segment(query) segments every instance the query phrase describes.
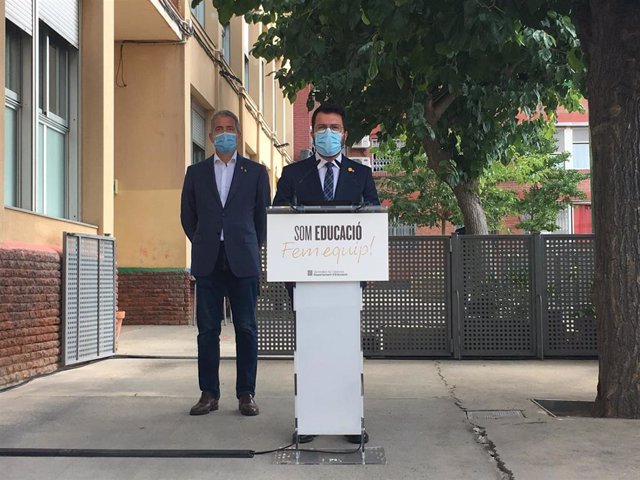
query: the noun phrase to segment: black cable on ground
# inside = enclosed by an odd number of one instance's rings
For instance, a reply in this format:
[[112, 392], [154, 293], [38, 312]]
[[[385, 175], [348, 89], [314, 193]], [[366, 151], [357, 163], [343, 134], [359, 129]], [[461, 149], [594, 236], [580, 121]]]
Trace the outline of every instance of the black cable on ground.
[[102, 457], [125, 458], [253, 458], [255, 453], [251, 450], [182, 450], [160, 449], [138, 450], [140, 449], [66, 449], [44, 448], [0, 448], [0, 457], [84, 457], [95, 458]]
[[331, 454], [352, 454], [361, 451], [360, 447], [353, 450], [321, 450], [289, 448], [295, 444], [290, 444], [276, 449], [263, 451], [245, 450], [195, 450], [173, 449], [150, 449], [146, 450], [138, 449], [73, 449], [51, 448], [0, 448], [0, 457], [65, 457], [88, 458], [252, 458], [257, 455], [262, 455], [281, 451], [326, 453]]

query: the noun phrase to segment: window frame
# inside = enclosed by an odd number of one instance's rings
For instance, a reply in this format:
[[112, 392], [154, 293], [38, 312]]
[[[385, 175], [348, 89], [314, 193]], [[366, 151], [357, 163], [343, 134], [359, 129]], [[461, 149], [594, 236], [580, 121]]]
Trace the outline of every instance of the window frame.
[[203, 1], [199, 3], [196, 7], [191, 7], [191, 14], [193, 18], [195, 18], [202, 27], [205, 27], [205, 1], [203, 0]]
[[[556, 123], [556, 134], [554, 134], [557, 143], [556, 148], [559, 153], [568, 152], [569, 155], [564, 165], [564, 169], [587, 170], [591, 170], [591, 152], [590, 131], [590, 127], [588, 123], [582, 122], [569, 123], [569, 122]], [[589, 151], [589, 163], [586, 167], [582, 166], [576, 166], [574, 155], [574, 145], [588, 145]], [[575, 130], [585, 128], [587, 131], [588, 142], [581, 141], [575, 142]]]
[[[58, 218], [62, 218], [76, 221], [80, 221], [80, 202], [81, 188], [80, 184], [79, 137], [78, 127], [80, 78], [79, 73], [79, 51], [51, 27], [40, 20], [38, 31], [37, 61], [33, 63], [37, 66], [37, 115], [34, 128], [36, 132], [36, 153], [33, 158], [34, 162], [32, 180], [33, 187], [32, 202], [32, 210], [43, 215]], [[63, 205], [62, 215], [48, 213], [48, 194], [46, 186], [47, 144], [47, 130], [52, 130], [64, 136], [62, 201]], [[51, 45], [55, 45], [57, 50], [63, 50], [65, 54], [65, 70], [64, 74], [66, 78], [64, 100], [66, 104], [64, 111], [51, 111], [51, 77]], [[39, 130], [42, 125], [43, 130], [41, 143], [39, 139]], [[39, 161], [43, 162], [42, 171], [39, 171]], [[61, 98], [58, 93], [55, 98]], [[66, 114], [66, 118], [59, 114]], [[45, 178], [38, 178], [41, 174]], [[41, 151], [43, 156], [40, 161]]]
[[[32, 86], [33, 70], [32, 53], [33, 38], [27, 32], [5, 17], [5, 49], [9, 38], [8, 32], [19, 40], [18, 51], [19, 64], [15, 66], [18, 70], [17, 86], [19, 91], [15, 91], [5, 86], [5, 109], [10, 108], [16, 113], [15, 136], [15, 145], [16, 155], [14, 162], [13, 188], [15, 195], [11, 202], [7, 204], [6, 191], [3, 200], [3, 204], [10, 207], [28, 210], [32, 209], [32, 173], [33, 169], [32, 148], [33, 113], [32, 104]], [[12, 65], [5, 63], [5, 68], [9, 69]], [[5, 182], [7, 172], [5, 166]], [[5, 70], [5, 81], [7, 75]]]
[[228, 24], [222, 25], [221, 36], [222, 54], [227, 63], [230, 63], [231, 41], [231, 37], [230, 26], [229, 22]]
[[[205, 110], [196, 103], [192, 101], [191, 108], [192, 112], [191, 117], [191, 164], [198, 163], [206, 158], [207, 117]], [[203, 142], [201, 145], [194, 134], [193, 113], [195, 113], [202, 118], [203, 130]], [[195, 152], [201, 153], [202, 157], [196, 160]]]
[[244, 59], [244, 63], [243, 68], [244, 73], [243, 77], [243, 84], [244, 88], [247, 93], [250, 93], [250, 66], [249, 59], [247, 54], [243, 54]]
[[[591, 149], [590, 134], [590, 130], [588, 126], [576, 126], [572, 128], [571, 156], [572, 169], [583, 170], [590, 170], [591, 164]], [[576, 149], [576, 145], [586, 145], [587, 149], [587, 165], [577, 165], [575, 153]], [[587, 140], [576, 140], [576, 136], [577, 130], [582, 130], [582, 129], [586, 130]]]

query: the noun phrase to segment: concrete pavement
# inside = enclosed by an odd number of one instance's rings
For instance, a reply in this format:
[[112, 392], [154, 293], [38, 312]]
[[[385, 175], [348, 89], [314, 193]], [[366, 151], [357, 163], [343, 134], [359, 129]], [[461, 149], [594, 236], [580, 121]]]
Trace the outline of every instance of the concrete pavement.
[[[365, 360], [365, 419], [371, 446], [385, 447], [387, 465], [294, 466], [273, 464], [273, 453], [246, 459], [78, 458], [44, 458], [0, 457], [0, 479], [25, 479], [266, 479], [342, 479], [640, 479], [640, 421], [550, 416], [530, 399], [594, 400], [597, 377], [597, 362], [557, 360], [531, 361]], [[288, 444], [294, 423], [293, 364], [290, 359], [263, 359], [259, 364], [257, 400], [262, 411], [258, 417], [242, 417], [238, 412], [234, 392], [235, 373], [232, 326], [223, 330], [221, 377], [223, 385], [219, 411], [200, 417], [190, 417], [187, 412], [198, 396], [195, 355], [195, 331], [194, 327], [124, 326], [118, 356], [49, 375], [0, 393], [0, 448], [183, 449], [234, 449], [267, 450]], [[321, 437], [310, 445], [314, 448], [350, 448], [341, 437]]]

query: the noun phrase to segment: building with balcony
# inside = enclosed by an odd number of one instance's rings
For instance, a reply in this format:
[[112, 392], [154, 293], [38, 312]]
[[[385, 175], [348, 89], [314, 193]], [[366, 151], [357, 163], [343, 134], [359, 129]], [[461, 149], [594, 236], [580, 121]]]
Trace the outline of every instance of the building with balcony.
[[[293, 109], [269, 73], [279, 67], [275, 62], [267, 63], [250, 56], [250, 48], [263, 27], [246, 23], [243, 18], [233, 18], [228, 25], [221, 25], [210, 1], [203, 2], [193, 11], [188, 0], [4, 0], [0, 5], [5, 20], [2, 25], [5, 112], [0, 129], [5, 152], [0, 161], [0, 197], [3, 201], [0, 216], [0, 330], [11, 332], [0, 338], [0, 384], [54, 368], [59, 356], [61, 328], [61, 261], [63, 232], [111, 236], [116, 239], [118, 274], [118, 308], [127, 311], [127, 322], [184, 324], [192, 321], [193, 299], [189, 272], [190, 246], [180, 226], [179, 209], [182, 184], [186, 167], [213, 154], [207, 134], [213, 112], [223, 109], [231, 110], [240, 118], [242, 134], [238, 152], [268, 168], [272, 190], [284, 165], [292, 161]], [[28, 338], [29, 348], [23, 347], [18, 338]]]

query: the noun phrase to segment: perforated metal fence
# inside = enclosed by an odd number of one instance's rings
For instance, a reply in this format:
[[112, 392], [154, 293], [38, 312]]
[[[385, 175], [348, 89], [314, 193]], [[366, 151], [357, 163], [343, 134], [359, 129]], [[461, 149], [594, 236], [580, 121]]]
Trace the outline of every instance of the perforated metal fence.
[[[593, 235], [456, 236], [448, 237], [389, 237], [389, 282], [369, 282], [363, 293], [363, 308], [361, 326], [364, 356], [407, 357], [501, 358], [594, 357], [597, 353], [596, 326], [591, 298], [593, 279]], [[258, 308], [259, 350], [262, 355], [290, 355], [294, 347], [294, 324], [288, 296], [283, 284], [266, 282], [264, 259]]]
[[450, 273], [449, 237], [389, 237], [389, 282], [369, 282], [363, 293], [362, 331], [363, 353], [370, 356], [449, 356], [451, 352], [450, 292], [448, 280]]
[[260, 291], [257, 304], [258, 336], [258, 352], [263, 355], [293, 355], [295, 343], [294, 316], [288, 294], [282, 282], [266, 282], [266, 251], [264, 247], [261, 253], [262, 271], [260, 277]]
[[63, 364], [68, 365], [114, 355], [115, 338], [116, 280], [115, 253], [115, 240], [111, 237], [83, 235], [65, 232], [63, 241], [64, 249], [63, 288], [63, 323], [62, 328]]
[[592, 295], [594, 272], [594, 244], [592, 235], [542, 236], [544, 255], [542, 265], [545, 284], [541, 297], [542, 309], [544, 313], [544, 354], [548, 356], [595, 355], [597, 350], [597, 329], [592, 301]]
[[456, 306], [455, 316], [459, 331], [459, 356], [535, 356], [535, 335], [533, 265], [533, 236], [454, 236], [452, 254], [454, 261], [453, 288]]

